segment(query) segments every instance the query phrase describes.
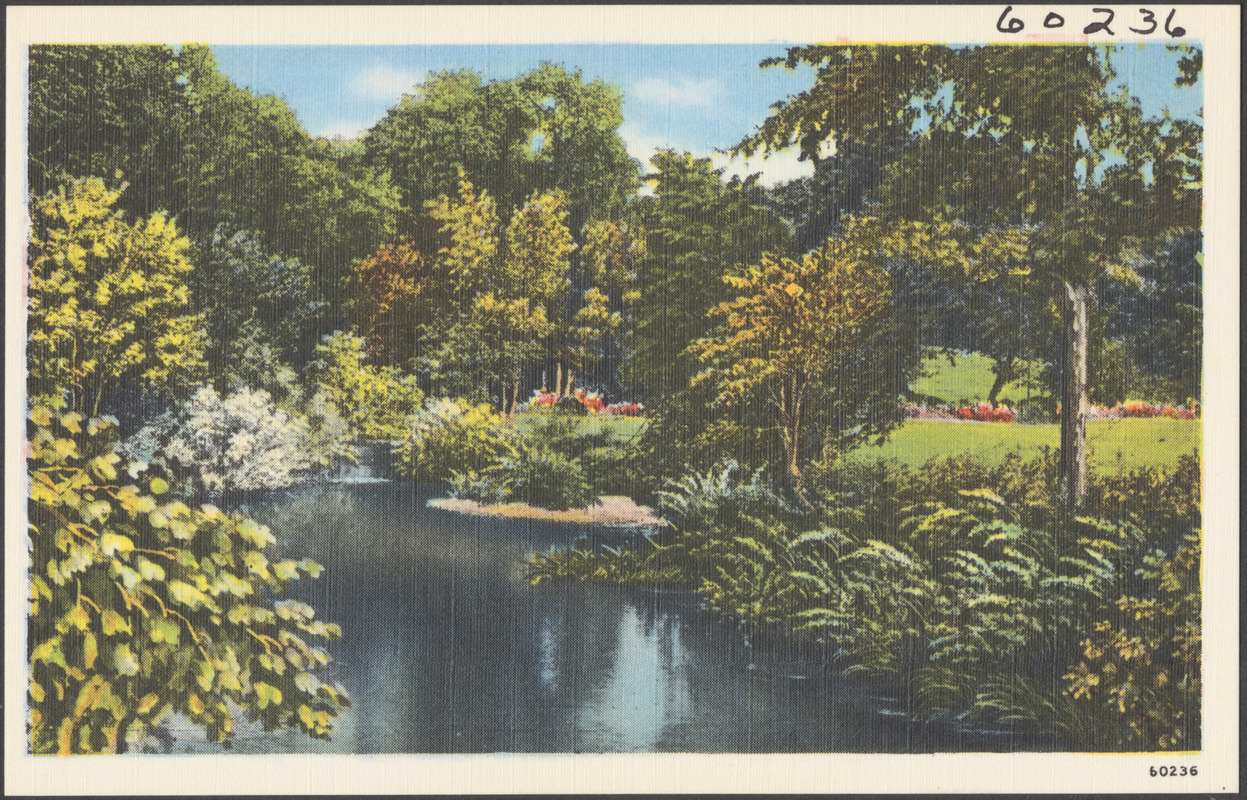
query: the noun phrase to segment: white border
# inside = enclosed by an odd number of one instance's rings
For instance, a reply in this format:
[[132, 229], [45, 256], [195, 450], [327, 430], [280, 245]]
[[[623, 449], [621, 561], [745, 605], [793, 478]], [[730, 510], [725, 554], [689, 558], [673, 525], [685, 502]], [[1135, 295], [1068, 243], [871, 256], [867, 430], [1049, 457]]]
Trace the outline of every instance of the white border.
[[[1236, 792], [1238, 787], [1238, 373], [1240, 10], [1237, 6], [1179, 6], [1181, 23], [1205, 48], [1206, 201], [1205, 467], [1204, 751], [1191, 756], [1021, 754], [1017, 755], [862, 755], [360, 756], [33, 758], [24, 754], [25, 545], [23, 436], [24, 336], [24, 106], [26, 45], [32, 42], [206, 42], [214, 44], [587, 43], [778, 43], [843, 40], [972, 42], [1060, 39], [1028, 33], [1012, 38], [995, 31], [1001, 6], [808, 6], [122, 7], [8, 7], [7, 68], [5, 475], [6, 479], [5, 794], [462, 793], [621, 793], [1028, 792]], [[1199, 765], [1199, 778], [1150, 779], [1147, 767], [1171, 763]], [[1087, 6], [1021, 7], [1029, 18], [1052, 9], [1081, 20]], [[1116, 42], [1149, 38], [1117, 36]]]

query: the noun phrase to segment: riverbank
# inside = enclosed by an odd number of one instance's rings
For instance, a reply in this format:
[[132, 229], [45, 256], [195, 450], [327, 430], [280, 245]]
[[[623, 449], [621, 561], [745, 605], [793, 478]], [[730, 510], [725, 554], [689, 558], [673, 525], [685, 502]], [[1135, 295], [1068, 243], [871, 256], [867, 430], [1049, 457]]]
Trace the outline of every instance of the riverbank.
[[427, 507], [470, 515], [571, 523], [608, 527], [661, 527], [667, 524], [652, 508], [639, 505], [630, 498], [623, 496], [604, 496], [594, 505], [584, 508], [558, 511], [538, 508], [522, 503], [511, 503], [486, 506], [471, 500], [450, 498], [436, 498], [428, 501]]

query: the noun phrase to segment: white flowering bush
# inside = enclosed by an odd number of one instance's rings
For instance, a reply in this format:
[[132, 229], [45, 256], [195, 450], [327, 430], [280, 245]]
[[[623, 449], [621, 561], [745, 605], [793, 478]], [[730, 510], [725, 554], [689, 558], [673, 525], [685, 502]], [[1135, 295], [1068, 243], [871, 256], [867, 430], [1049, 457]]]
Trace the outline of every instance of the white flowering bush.
[[165, 415], [141, 430], [122, 447], [123, 453], [136, 461], [149, 461], [162, 467], [192, 494], [218, 495], [225, 490], [283, 489], [314, 465], [308, 450], [312, 432], [304, 419], [275, 408], [267, 392], [242, 388], [223, 398], [212, 387], [202, 387], [178, 413]]
[[450, 480], [453, 472], [479, 472], [506, 459], [517, 457], [517, 434], [502, 418], [486, 404], [474, 405], [465, 400], [429, 399], [411, 418], [408, 435], [398, 448], [399, 472], [405, 477], [423, 481], [442, 482]]

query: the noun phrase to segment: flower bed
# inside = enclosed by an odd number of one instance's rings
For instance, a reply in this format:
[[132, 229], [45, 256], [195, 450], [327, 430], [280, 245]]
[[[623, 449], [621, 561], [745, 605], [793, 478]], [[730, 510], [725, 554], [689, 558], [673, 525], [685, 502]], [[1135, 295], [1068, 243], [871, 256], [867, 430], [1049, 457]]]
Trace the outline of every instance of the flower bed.
[[554, 408], [561, 404], [578, 403], [589, 413], [605, 413], [621, 416], [641, 416], [644, 412], [644, 407], [641, 403], [629, 402], [624, 402], [607, 405], [602, 397], [597, 393], [578, 388], [569, 396], [559, 397], [554, 394], [540, 390], [536, 390], [526, 406], [536, 408]]
[[938, 420], [1012, 423], [1017, 421], [1017, 412], [1004, 406], [994, 407], [986, 403], [980, 403], [976, 405], [954, 409], [948, 406], [939, 406], [932, 408], [924, 406], [908, 405], [908, 414], [910, 419], [921, 420]]

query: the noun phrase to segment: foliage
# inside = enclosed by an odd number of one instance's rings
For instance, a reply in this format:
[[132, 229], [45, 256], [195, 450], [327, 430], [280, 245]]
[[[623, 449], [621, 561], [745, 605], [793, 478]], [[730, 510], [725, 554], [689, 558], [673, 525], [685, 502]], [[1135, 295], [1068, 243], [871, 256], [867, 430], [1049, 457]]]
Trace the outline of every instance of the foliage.
[[179, 156], [186, 144], [190, 111], [179, 78], [181, 72], [177, 58], [169, 46], [90, 46], [32, 45], [29, 51], [29, 110], [27, 126], [29, 188], [34, 197], [56, 192], [68, 177], [100, 176], [110, 178], [120, 173], [131, 188], [118, 202], [118, 208], [135, 217], [145, 217], [163, 208], [175, 215], [182, 209], [188, 185], [188, 166]]
[[634, 352], [628, 362], [626, 383], [647, 397], [668, 397], [685, 387], [699, 368], [693, 356], [678, 355], [685, 347], [709, 334], [712, 324], [706, 313], [732, 295], [721, 277], [758, 261], [763, 252], [788, 253], [791, 235], [783, 220], [767, 207], [765, 197], [755, 180], [723, 179], [723, 169], [714, 169], [711, 160], [668, 150], [658, 152], [650, 159], [656, 171], [646, 178], [654, 183], [655, 196], [639, 199], [637, 213], [646, 237], [643, 257], [637, 260], [639, 298], [635, 307]]
[[[266, 348], [271, 352], [265, 360], [302, 365], [310, 355], [327, 311], [327, 303], [318, 297], [310, 268], [296, 259], [279, 257], [266, 252], [256, 234], [250, 231], [231, 232], [221, 224], [197, 250], [194, 269], [188, 276], [193, 303], [202, 315], [208, 339], [207, 360], [214, 368], [214, 374], [224, 376], [228, 370], [236, 370], [237, 358], [256, 348]], [[263, 368], [236, 377], [240, 383], [258, 388]], [[216, 386], [225, 391], [229, 384]]]
[[643, 550], [635, 549], [602, 547], [600, 552], [573, 547], [562, 550], [557, 548], [545, 553], [533, 553], [529, 560], [528, 577], [532, 585], [561, 580], [575, 580], [587, 582], [627, 583], [631, 585], [652, 586], [679, 584], [685, 577], [678, 566], [661, 559], [658, 549], [648, 548]]
[[192, 267], [186, 256], [188, 242], [163, 213], [130, 224], [116, 207], [122, 191], [108, 189], [100, 179], [79, 179], [31, 202], [32, 227], [29, 248], [28, 364], [31, 396], [39, 399], [57, 398], [67, 393], [71, 410], [98, 414], [110, 392], [123, 380], [138, 379], [155, 392], [170, 395], [188, 386], [203, 370], [204, 345], [198, 318], [190, 313], [187, 277]]
[[125, 484], [119, 455], [106, 444], [112, 432], [108, 419], [85, 420], [75, 412], [59, 414], [37, 404], [31, 414], [29, 536], [31, 562], [27, 649], [29, 664], [29, 745], [32, 752], [64, 754], [118, 752], [141, 739], [173, 711], [184, 715], [218, 741], [230, 737], [237, 710], [262, 721], [267, 729], [292, 726], [316, 738], [328, 738], [333, 718], [350, 702], [342, 686], [323, 680], [330, 656], [312, 640], [338, 638], [338, 626], [314, 619], [314, 609], [294, 600], [270, 600], [295, 579], [318, 576], [323, 568], [309, 560], [270, 561], [265, 552], [275, 539], [271, 531], [241, 516], [226, 514], [207, 504], [200, 509], [160, 498], [169, 488], [163, 479]]
[[122, 451], [133, 459], [159, 464], [190, 495], [219, 496], [227, 490], [245, 491], [288, 487], [314, 466], [307, 443], [310, 432], [307, 421], [275, 408], [267, 392], [242, 388], [223, 398], [210, 386], [201, 387], [176, 413], [167, 413], [143, 428], [123, 446]]
[[351, 437], [397, 440], [406, 434], [408, 418], [422, 405], [423, 397], [414, 376], [406, 375], [391, 367], [375, 367], [365, 363], [364, 340], [348, 332], [339, 331], [328, 337], [317, 349], [318, 359], [309, 365], [308, 382], [335, 410], [346, 421]]
[[589, 217], [606, 218], [634, 193], [639, 184], [637, 165], [629, 156], [617, 130], [622, 122], [622, 97], [618, 89], [599, 80], [585, 81], [579, 72], [545, 64], [513, 79], [487, 81], [471, 70], [430, 72], [420, 84], [402, 98], [363, 139], [367, 163], [392, 174], [408, 209], [418, 209], [437, 196], [452, 193], [462, 174], [496, 198], [505, 215], [533, 193], [561, 188], [568, 193], [573, 228], [578, 229]]
[[519, 454], [515, 431], [486, 404], [474, 405], [465, 400], [428, 399], [411, 419], [409, 433], [398, 448], [398, 472], [405, 477], [421, 481], [438, 482], [447, 480], [455, 472], [467, 474], [471, 471], [480, 472], [506, 458], [517, 458]]
[[[691, 349], [715, 368], [698, 378], [711, 377], [717, 381], [720, 401], [728, 403], [759, 386], [768, 386], [779, 411], [779, 423], [783, 428], [788, 471], [802, 493], [801, 452], [807, 407], [813, 385], [823, 386], [822, 398], [834, 402], [835, 391], [842, 383], [851, 385], [869, 381], [870, 375], [850, 373], [852, 350], [870, 336], [877, 318], [887, 313], [889, 285], [885, 274], [874, 261], [872, 249], [882, 238], [877, 220], [861, 219], [849, 225], [842, 238], [829, 240], [820, 251], [806, 255], [800, 262], [764, 255], [759, 265], [751, 267], [741, 276], [728, 275], [723, 278], [738, 294], [735, 298], [716, 307], [710, 313], [723, 321], [723, 332], [716, 338], [699, 341]], [[838, 404], [832, 414], [852, 420], [846, 427], [860, 427], [848, 400]]]
[[524, 441], [517, 458], [505, 460], [501, 471], [506, 482], [510, 484], [512, 497], [531, 506], [559, 510], [585, 507], [595, 502], [598, 496], [590, 485], [578, 458], [567, 456], [536, 440], [529, 439]]
[[1097, 622], [1093, 632], [1081, 641], [1083, 658], [1065, 675], [1067, 695], [1073, 702], [1091, 705], [1100, 719], [1109, 722], [1101, 727], [1119, 731], [1115, 746], [1151, 750], [1198, 749], [1201, 738], [1201, 600], [1200, 585], [1201, 537], [1192, 532], [1172, 556], [1157, 552], [1146, 559], [1140, 573], [1150, 584], [1146, 597], [1120, 596], [1113, 616]]
[[406, 363], [419, 355], [428, 320], [437, 309], [428, 298], [433, 280], [430, 261], [409, 241], [381, 248], [358, 264], [357, 271], [361, 285], [361, 294], [358, 306], [369, 354], [379, 361], [392, 366]]

